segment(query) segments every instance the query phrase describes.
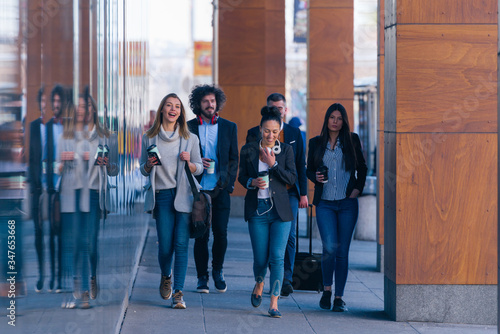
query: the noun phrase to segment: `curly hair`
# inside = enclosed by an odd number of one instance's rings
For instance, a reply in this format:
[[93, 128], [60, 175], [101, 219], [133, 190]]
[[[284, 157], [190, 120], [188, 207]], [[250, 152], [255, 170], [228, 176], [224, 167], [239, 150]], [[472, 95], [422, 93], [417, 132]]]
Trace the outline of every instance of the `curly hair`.
[[215, 96], [217, 106], [215, 111], [217, 112], [223, 109], [224, 105], [226, 101], [226, 97], [223, 91], [218, 87], [214, 85], [210, 85], [204, 84], [206, 85], [199, 85], [195, 86], [190, 95], [189, 98], [190, 107], [195, 115], [200, 115], [201, 111], [201, 102], [202, 98], [209, 94], [214, 94]]
[[51, 95], [51, 101], [53, 104], [54, 98], [54, 96], [57, 95], [59, 96], [61, 100], [61, 104], [64, 105], [66, 101], [66, 96], [64, 88], [60, 84], [56, 84], [52, 90]]

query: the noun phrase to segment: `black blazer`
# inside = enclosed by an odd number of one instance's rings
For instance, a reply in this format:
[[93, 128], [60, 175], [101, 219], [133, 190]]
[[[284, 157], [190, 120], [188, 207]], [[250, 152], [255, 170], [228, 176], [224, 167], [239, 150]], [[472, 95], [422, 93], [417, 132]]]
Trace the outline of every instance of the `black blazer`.
[[29, 153], [29, 171], [30, 189], [31, 193], [42, 193], [42, 139], [41, 135], [40, 126], [42, 122], [41, 118], [38, 118], [30, 123], [30, 130]]
[[[297, 192], [301, 196], [306, 196], [308, 191], [305, 158], [305, 146], [300, 129], [296, 128], [284, 123], [283, 132], [284, 130], [284, 142], [292, 146], [297, 174], [297, 178], [294, 184]], [[247, 144], [254, 141], [261, 141], [261, 133], [258, 125], [248, 130], [246, 141]]]
[[[269, 170], [269, 191], [278, 214], [283, 221], [291, 221], [294, 219], [291, 208], [286, 184], [294, 184], [296, 180], [296, 172], [292, 147], [282, 142], [281, 147], [281, 153], [275, 156], [279, 166]], [[259, 142], [254, 141], [242, 147], [240, 157], [238, 181], [246, 188], [249, 178], [258, 178], [259, 154]], [[248, 189], [245, 198], [244, 216], [247, 222], [257, 209], [258, 203], [258, 189]]]
[[54, 170], [53, 166], [57, 161], [56, 156], [57, 152], [54, 152], [54, 141], [60, 140], [58, 138], [54, 138], [53, 126], [54, 122], [54, 118], [53, 118], [47, 122], [46, 127], [46, 146], [47, 160], [46, 164], [47, 174], [47, 188], [49, 193], [55, 193], [57, 184], [54, 184]]
[[[316, 172], [319, 166], [314, 158], [317, 155], [323, 157], [327, 147], [322, 147], [319, 136], [312, 138], [309, 142], [309, 147], [307, 163], [307, 177], [314, 183], [315, 187], [313, 202], [313, 204], [317, 206], [321, 199], [323, 188], [323, 183], [316, 181]], [[349, 197], [354, 189], [358, 189], [362, 193], [365, 184], [367, 172], [367, 166], [361, 149], [361, 145], [359, 137], [356, 133], [351, 133], [353, 143], [356, 154], [357, 162], [356, 169], [356, 173], [352, 173], [346, 190], [346, 197]]]
[[[235, 123], [219, 117], [217, 121], [218, 127], [218, 136], [217, 157], [219, 170], [217, 171], [220, 177], [216, 185], [221, 189], [226, 189], [229, 193], [233, 193], [238, 167], [238, 153], [237, 130], [237, 126]], [[197, 118], [187, 121], [189, 131], [199, 137], [199, 122]], [[199, 183], [201, 181], [203, 174], [196, 176]], [[200, 152], [203, 158], [203, 153], [200, 140]]]

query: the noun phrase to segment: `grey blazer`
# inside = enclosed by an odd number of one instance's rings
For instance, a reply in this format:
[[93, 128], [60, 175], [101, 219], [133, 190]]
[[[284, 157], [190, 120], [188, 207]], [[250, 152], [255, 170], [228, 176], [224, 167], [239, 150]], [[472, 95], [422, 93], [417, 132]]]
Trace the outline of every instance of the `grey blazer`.
[[[57, 160], [58, 164], [63, 164], [62, 176], [60, 180], [59, 190], [60, 196], [60, 209], [62, 213], [74, 213], [78, 207], [80, 212], [90, 212], [89, 198], [90, 194], [87, 173], [88, 166], [87, 162], [83, 160], [83, 153], [89, 151], [89, 144], [87, 139], [83, 139], [78, 142], [74, 139], [69, 139], [65, 138], [61, 135], [58, 142], [57, 153]], [[66, 151], [71, 151], [75, 152], [76, 157], [74, 161], [63, 162], [61, 159], [61, 153]], [[80, 193], [79, 204], [76, 203], [76, 190], [79, 189]], [[75, 185], [79, 180], [81, 183], [81, 187], [76, 187]], [[82, 168], [82, 173], [77, 172], [80, 165]]]
[[[98, 136], [96, 132], [92, 137], [89, 138], [90, 154], [90, 158], [88, 162], [88, 175], [90, 176], [94, 168], [98, 168], [99, 178], [99, 206], [102, 211], [112, 212], [116, 212], [116, 203], [113, 202], [109, 193], [111, 186], [108, 179], [108, 176], [115, 176], [119, 174], [118, 151], [118, 143], [116, 134], [112, 134], [107, 138]], [[107, 145], [109, 148], [109, 162], [107, 167], [94, 165], [95, 160], [94, 157], [98, 145]]]
[[[156, 166], [153, 166], [149, 174], [145, 169], [146, 162], [148, 158], [147, 149], [150, 145], [155, 144], [160, 139], [158, 135], [150, 139], [145, 133], [142, 138], [142, 142], [140, 164], [140, 170], [143, 175], [149, 177], [149, 182], [145, 185], [146, 194], [144, 208], [145, 212], [152, 213], [155, 206], [155, 182]], [[178, 159], [177, 165], [176, 182], [176, 196], [174, 202], [175, 210], [179, 212], [192, 213], [193, 197], [187, 176], [184, 169], [184, 161]], [[192, 133], [187, 140], [180, 136], [180, 152], [185, 151], [190, 153], [191, 162], [196, 165], [196, 171], [192, 174], [197, 175], [203, 174], [203, 166], [200, 153], [199, 144], [199, 138]], [[200, 189], [201, 187], [194, 177], [197, 188]]]

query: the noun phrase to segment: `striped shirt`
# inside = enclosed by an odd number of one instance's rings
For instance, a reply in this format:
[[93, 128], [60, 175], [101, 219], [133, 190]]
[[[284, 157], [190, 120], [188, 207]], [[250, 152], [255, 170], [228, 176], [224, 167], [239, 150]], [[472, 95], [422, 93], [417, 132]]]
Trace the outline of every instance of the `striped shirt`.
[[337, 142], [334, 149], [332, 150], [329, 141], [323, 157], [323, 164], [328, 167], [328, 182], [323, 185], [323, 190], [321, 199], [326, 200], [340, 200], [346, 198], [346, 191], [351, 174], [350, 170], [346, 172], [343, 161], [343, 153], [339, 139], [337, 137]]

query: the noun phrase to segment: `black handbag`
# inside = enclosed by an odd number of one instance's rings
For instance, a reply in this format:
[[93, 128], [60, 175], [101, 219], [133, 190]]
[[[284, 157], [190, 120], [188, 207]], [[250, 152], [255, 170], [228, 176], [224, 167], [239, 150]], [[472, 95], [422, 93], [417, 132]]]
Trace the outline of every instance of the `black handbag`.
[[211, 197], [207, 194], [198, 190], [195, 184], [193, 176], [189, 168], [188, 163], [185, 163], [184, 167], [187, 175], [194, 198], [191, 218], [189, 226], [190, 234], [190, 238], [198, 238], [204, 235], [206, 231], [210, 228], [212, 216], [212, 212]]

